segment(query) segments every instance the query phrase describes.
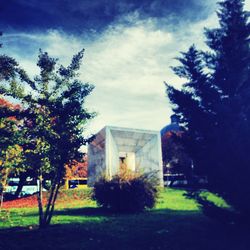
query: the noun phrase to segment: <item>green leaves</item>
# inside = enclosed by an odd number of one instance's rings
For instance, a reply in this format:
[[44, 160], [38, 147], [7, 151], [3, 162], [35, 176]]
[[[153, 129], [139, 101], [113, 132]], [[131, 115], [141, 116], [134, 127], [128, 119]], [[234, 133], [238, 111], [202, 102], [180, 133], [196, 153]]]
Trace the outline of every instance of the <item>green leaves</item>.
[[[84, 105], [85, 99], [92, 91], [94, 86], [78, 79], [79, 71], [83, 57], [84, 49], [74, 55], [69, 66], [58, 66], [58, 60], [49, 56], [47, 52], [39, 51], [37, 66], [40, 68], [40, 74], [31, 80], [25, 71], [19, 67], [15, 60], [6, 56], [0, 56], [0, 81], [3, 80], [0, 86], [0, 94], [13, 98], [17, 102], [22, 104], [22, 109], [20, 109], [15, 121], [8, 120], [6, 109], [0, 106], [0, 127], [2, 139], [0, 143], [0, 149], [1, 150], [0, 160], [8, 171], [5, 171], [5, 180], [10, 172], [15, 171], [12, 169], [20, 166], [25, 167], [30, 174], [41, 180], [47, 176], [51, 181], [50, 197], [47, 206], [45, 214], [43, 215], [42, 195], [40, 186], [39, 206], [40, 210], [40, 225], [49, 223], [52, 215], [56, 198], [61, 181], [65, 173], [65, 165], [77, 157], [79, 148], [88, 141], [88, 138], [83, 138], [83, 131], [88, 120], [92, 119], [96, 115], [87, 110]], [[19, 152], [21, 156], [19, 159]]]
[[18, 65], [16, 61], [12, 58], [5, 55], [0, 55], [0, 80], [6, 80], [6, 81], [11, 79], [15, 76], [17, 67]]

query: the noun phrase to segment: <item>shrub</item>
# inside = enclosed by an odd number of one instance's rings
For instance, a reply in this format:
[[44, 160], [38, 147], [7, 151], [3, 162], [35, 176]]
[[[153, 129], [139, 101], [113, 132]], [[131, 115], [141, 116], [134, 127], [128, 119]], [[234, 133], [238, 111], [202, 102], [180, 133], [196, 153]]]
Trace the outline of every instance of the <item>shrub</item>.
[[100, 178], [98, 182], [95, 183], [93, 193], [93, 198], [97, 201], [98, 205], [106, 209], [118, 212], [137, 212], [142, 211], [147, 208], [153, 208], [155, 204], [156, 200], [158, 196], [158, 181], [154, 173], [140, 174], [133, 173], [128, 171], [115, 176], [110, 180], [104, 177]]

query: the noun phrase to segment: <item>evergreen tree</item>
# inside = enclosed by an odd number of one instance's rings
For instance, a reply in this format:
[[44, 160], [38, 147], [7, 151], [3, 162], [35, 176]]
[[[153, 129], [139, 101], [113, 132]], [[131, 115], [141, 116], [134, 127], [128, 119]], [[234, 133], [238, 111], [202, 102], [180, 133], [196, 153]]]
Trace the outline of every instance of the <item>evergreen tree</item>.
[[209, 178], [209, 188], [222, 196], [245, 216], [250, 213], [250, 188], [248, 184], [248, 178], [250, 174], [250, 157], [248, 151], [250, 147], [250, 81], [249, 73], [250, 67], [249, 63], [250, 55], [249, 43], [250, 31], [250, 27], [248, 21], [248, 14], [244, 10], [244, 0], [226, 0], [219, 3], [219, 9], [218, 14], [220, 27], [215, 29], [205, 29], [206, 42], [211, 51], [207, 52], [199, 52], [193, 47], [179, 59], [181, 66], [174, 68], [175, 73], [181, 77], [185, 77], [188, 81], [180, 91], [172, 87], [167, 85], [167, 93], [173, 105], [173, 111], [182, 116], [182, 121], [186, 128], [188, 141], [191, 150], [191, 154], [196, 164], [196, 169], [200, 172], [207, 174]]
[[[181, 90], [176, 89], [172, 86], [166, 84], [168, 96], [172, 104], [173, 111], [180, 117], [180, 122], [184, 128], [183, 139], [186, 145], [188, 152], [193, 158], [195, 165], [209, 166], [211, 164], [205, 158], [209, 156], [208, 149], [212, 140], [211, 126], [213, 126], [215, 118], [214, 106], [219, 97], [219, 96], [215, 88], [211, 84], [209, 75], [204, 72], [204, 66], [203, 55], [192, 45], [186, 53], [182, 53], [181, 57], [177, 58], [181, 65], [177, 67], [172, 68], [178, 76], [186, 79], [187, 81], [183, 86]], [[196, 172], [204, 174], [203, 168], [198, 168]]]

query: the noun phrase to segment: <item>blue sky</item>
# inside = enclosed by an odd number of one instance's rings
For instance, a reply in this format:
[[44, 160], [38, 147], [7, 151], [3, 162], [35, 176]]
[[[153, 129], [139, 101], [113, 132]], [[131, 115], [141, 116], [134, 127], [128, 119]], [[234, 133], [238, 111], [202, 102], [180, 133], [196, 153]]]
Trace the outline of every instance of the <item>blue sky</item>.
[[[71, 56], [84, 47], [86, 51], [80, 78], [85, 82], [89, 82], [95, 84], [95, 89], [87, 101], [87, 107], [100, 114], [89, 124], [88, 133], [94, 133], [106, 125], [110, 125], [137, 128], [159, 130], [168, 123], [171, 109], [165, 94], [164, 80], [180, 88], [182, 81], [171, 72], [169, 67], [176, 64], [175, 57], [194, 43], [200, 48], [204, 48], [203, 27], [216, 27], [218, 21], [215, 14], [216, 0], [143, 0], [139, 1], [125, 0], [45, 0], [41, 1], [35, 0], [8, 0], [0, 4], [0, 29], [4, 34], [2, 41], [4, 45], [2, 52], [14, 57], [19, 61], [21, 66], [27, 70], [31, 76], [38, 73], [36, 62], [39, 48], [60, 59], [61, 63], [66, 64], [70, 61]], [[246, 8], [250, 9], [250, 0], [246, 0]]]

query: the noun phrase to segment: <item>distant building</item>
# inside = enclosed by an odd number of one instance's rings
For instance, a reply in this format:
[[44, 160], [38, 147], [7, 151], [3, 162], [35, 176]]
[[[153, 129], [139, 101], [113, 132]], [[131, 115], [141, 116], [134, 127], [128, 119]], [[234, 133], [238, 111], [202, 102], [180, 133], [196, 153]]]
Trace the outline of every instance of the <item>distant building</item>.
[[170, 124], [165, 126], [165, 127], [161, 129], [161, 136], [163, 136], [168, 132], [181, 132], [182, 130], [179, 124], [179, 117], [176, 115], [171, 115], [170, 120], [171, 118], [171, 122]]
[[179, 117], [176, 115], [172, 115], [170, 118], [172, 122], [161, 129], [161, 136], [163, 163], [164, 173], [168, 172], [169, 173], [173, 172], [172, 173], [176, 171], [178, 172], [181, 170], [176, 166], [180, 165], [180, 157], [183, 156], [183, 149], [184, 149], [180, 140], [182, 136], [182, 130], [179, 124]]
[[162, 153], [163, 159], [162, 157], [163, 162], [164, 182], [166, 186], [171, 186], [174, 182], [180, 184], [180, 183], [185, 184], [187, 183], [186, 176], [189, 175], [191, 163], [191, 160], [186, 151], [182, 141], [183, 130], [179, 124], [179, 117], [176, 115], [172, 115], [170, 124], [165, 126], [161, 131]]
[[189, 155], [187, 151], [183, 141], [183, 137], [185, 132], [179, 124], [179, 117], [176, 115], [171, 115], [171, 123], [163, 128], [161, 131], [162, 151], [163, 161], [164, 184], [168, 186], [179, 186], [188, 185], [190, 186], [195, 185], [201, 187], [205, 187], [208, 182], [206, 176], [202, 176], [195, 174], [193, 160]]

